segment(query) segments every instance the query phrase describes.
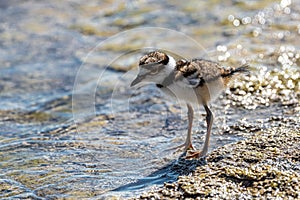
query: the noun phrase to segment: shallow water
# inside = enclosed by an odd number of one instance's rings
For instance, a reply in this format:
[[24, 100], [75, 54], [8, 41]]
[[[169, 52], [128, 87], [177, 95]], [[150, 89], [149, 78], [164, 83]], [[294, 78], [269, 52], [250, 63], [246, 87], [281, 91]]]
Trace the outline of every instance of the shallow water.
[[[212, 105], [216, 118], [214, 123], [211, 150], [225, 144], [235, 142], [256, 131], [283, 123], [292, 126], [299, 126], [300, 65], [300, 3], [284, 0], [275, 2], [270, 0], [243, 2], [239, 1], [187, 2], [175, 1], [171, 3], [155, 1], [150, 5], [143, 1], [101, 1], [74, 1], [62, 2], [58, 1], [44, 2], [28, 0], [23, 2], [11, 1], [0, 3], [0, 122], [1, 126], [0, 135], [0, 197], [43, 199], [44, 198], [84, 198], [99, 199], [117, 196], [128, 197], [136, 195], [152, 187], [176, 180], [178, 175], [187, 174], [203, 161], [187, 161], [179, 158], [182, 153], [167, 150], [184, 142], [187, 123], [186, 108], [164, 96], [152, 84], [136, 89], [129, 88], [129, 84], [137, 72], [136, 67], [138, 58], [149, 49], [160, 48], [168, 51], [178, 57], [192, 58], [201, 56], [228, 65], [238, 66], [245, 62], [249, 63], [252, 71], [250, 76], [245, 76], [232, 83], [231, 87]], [[205, 133], [204, 112], [201, 107], [195, 115], [193, 139], [197, 148], [201, 147]]]

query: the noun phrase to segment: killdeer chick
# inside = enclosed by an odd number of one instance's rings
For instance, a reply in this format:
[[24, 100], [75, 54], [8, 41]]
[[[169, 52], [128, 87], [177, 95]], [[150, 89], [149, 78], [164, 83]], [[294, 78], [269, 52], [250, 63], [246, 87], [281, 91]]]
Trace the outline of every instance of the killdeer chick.
[[[197, 158], [205, 156], [208, 151], [209, 143], [213, 120], [213, 113], [209, 107], [209, 103], [218, 97], [220, 94], [226, 87], [231, 79], [236, 75], [244, 72], [248, 72], [247, 66], [245, 65], [238, 68], [232, 68], [226, 69], [219, 65], [218, 63], [201, 59], [194, 59], [190, 61], [184, 60], [178, 60], [177, 63], [173, 57], [162, 52], [155, 51], [141, 57], [139, 64], [139, 72], [136, 78], [131, 82], [131, 87], [143, 82], [144, 83], [155, 83], [158, 88], [164, 93], [186, 103], [188, 110], [188, 131], [185, 143], [175, 148], [180, 148], [184, 147], [185, 152], [191, 150], [186, 158]], [[192, 128], [194, 113], [192, 105], [203, 105], [207, 115], [206, 114], [207, 131], [204, 145], [201, 151], [196, 151], [192, 144]]]

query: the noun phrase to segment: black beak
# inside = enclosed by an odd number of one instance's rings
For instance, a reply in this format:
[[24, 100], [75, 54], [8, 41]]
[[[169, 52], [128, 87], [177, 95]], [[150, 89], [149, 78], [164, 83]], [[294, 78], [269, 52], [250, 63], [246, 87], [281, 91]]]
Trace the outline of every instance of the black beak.
[[[152, 63], [140, 65], [139, 67], [141, 67], [147, 70], [151, 70], [150, 71], [154, 69], [154, 66], [156, 66], [156, 68], [157, 68], [162, 65], [161, 62], [163, 61], [159, 61], [159, 62]], [[130, 87], [132, 87], [143, 81], [143, 78], [144, 80], [146, 75], [142, 75], [138, 74], [136, 78], [131, 82]]]
[[130, 87], [132, 87], [136, 85], [142, 81], [143, 79], [144, 78], [138, 75], [135, 79], [131, 82]]

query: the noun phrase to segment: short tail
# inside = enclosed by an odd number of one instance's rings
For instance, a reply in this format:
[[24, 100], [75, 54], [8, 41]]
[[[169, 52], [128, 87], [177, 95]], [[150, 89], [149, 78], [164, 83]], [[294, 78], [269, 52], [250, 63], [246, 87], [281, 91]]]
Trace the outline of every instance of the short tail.
[[249, 74], [250, 72], [249, 67], [249, 63], [248, 65], [247, 63], [237, 68], [232, 68], [227, 71], [227, 73], [222, 74], [222, 78], [223, 76], [224, 78], [227, 77], [233, 76], [233, 75], [242, 73], [245, 74]]

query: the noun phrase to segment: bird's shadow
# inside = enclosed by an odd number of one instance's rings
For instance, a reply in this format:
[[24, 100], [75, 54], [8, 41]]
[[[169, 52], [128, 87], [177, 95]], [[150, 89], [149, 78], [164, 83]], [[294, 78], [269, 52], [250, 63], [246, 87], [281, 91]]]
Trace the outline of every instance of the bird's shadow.
[[203, 158], [199, 159], [193, 159], [191, 160], [185, 159], [185, 153], [178, 158], [178, 159], [174, 160], [168, 164], [157, 170], [147, 176], [136, 181], [132, 183], [126, 184], [112, 190], [110, 191], [115, 192], [128, 192], [138, 190], [154, 185], [161, 185], [166, 182], [175, 182], [178, 178], [178, 177], [183, 175], [187, 175], [194, 171], [195, 171], [196, 167], [205, 165], [207, 161]]

